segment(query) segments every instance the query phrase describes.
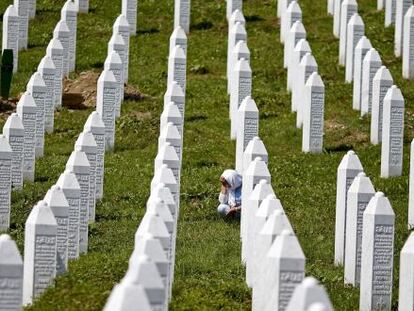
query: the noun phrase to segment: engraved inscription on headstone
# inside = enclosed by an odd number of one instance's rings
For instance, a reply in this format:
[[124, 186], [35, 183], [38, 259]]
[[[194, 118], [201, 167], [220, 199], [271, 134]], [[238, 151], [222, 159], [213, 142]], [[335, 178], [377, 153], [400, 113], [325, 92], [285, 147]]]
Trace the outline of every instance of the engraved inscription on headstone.
[[17, 72], [18, 64], [19, 39], [19, 27], [20, 19], [17, 11], [15, 6], [11, 5], [10, 4], [4, 13], [3, 18], [2, 43], [2, 50], [7, 49], [13, 49], [13, 72]]

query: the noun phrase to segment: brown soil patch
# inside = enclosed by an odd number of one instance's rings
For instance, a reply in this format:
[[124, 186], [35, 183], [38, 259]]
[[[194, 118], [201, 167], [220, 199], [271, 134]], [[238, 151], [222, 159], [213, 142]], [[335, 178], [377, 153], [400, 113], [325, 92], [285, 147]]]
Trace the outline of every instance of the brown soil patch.
[[325, 130], [327, 135], [333, 135], [340, 136], [338, 143], [347, 145], [362, 144], [369, 142], [369, 136], [367, 133], [359, 131], [360, 130], [351, 129], [344, 124], [337, 121], [337, 120], [325, 120]]
[[12, 113], [16, 111], [16, 107], [19, 100], [19, 98], [10, 98], [6, 100], [1, 98], [0, 99], [0, 118], [3, 119], [7, 119]]

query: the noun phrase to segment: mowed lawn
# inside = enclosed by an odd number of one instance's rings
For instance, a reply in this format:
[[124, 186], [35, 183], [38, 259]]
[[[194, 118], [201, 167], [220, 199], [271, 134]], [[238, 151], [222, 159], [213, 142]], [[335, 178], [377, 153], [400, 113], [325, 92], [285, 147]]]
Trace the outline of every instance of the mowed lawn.
[[[307, 259], [307, 274], [315, 276], [325, 285], [337, 311], [358, 309], [359, 290], [343, 286], [343, 269], [333, 266], [336, 181], [336, 169], [346, 150], [355, 149], [375, 187], [389, 197], [396, 214], [395, 265], [393, 301], [396, 309], [398, 296], [398, 273], [399, 253], [408, 234], [407, 225], [409, 143], [413, 137], [413, 115], [414, 84], [401, 79], [401, 61], [393, 56], [393, 29], [383, 29], [383, 12], [376, 12], [376, 1], [360, 1], [360, 12], [366, 24], [366, 33], [388, 67], [406, 99], [406, 121], [403, 177], [384, 180], [380, 178], [380, 147], [369, 144], [369, 118], [361, 118], [352, 108], [352, 85], [344, 83], [344, 69], [338, 66], [338, 41], [332, 36], [332, 18], [327, 16], [325, 0], [301, 1], [303, 19], [311, 47], [326, 87], [325, 139], [323, 155], [310, 155], [301, 153], [301, 131], [295, 128], [295, 115], [290, 112], [290, 96], [286, 91], [286, 73], [283, 67], [283, 47], [279, 42], [279, 23], [276, 17], [276, 0], [245, 0], [244, 6], [253, 74], [253, 96], [260, 110], [260, 135], [267, 147], [273, 187], [282, 203], [299, 239]], [[228, 100], [226, 93], [226, 78], [227, 26], [224, 0], [193, 0], [187, 64], [187, 92], [181, 198], [175, 277], [171, 310], [250, 310], [251, 294], [244, 282], [244, 269], [240, 263], [239, 224], [221, 220], [216, 214], [219, 175], [223, 170], [234, 166], [235, 144], [229, 139]], [[56, 279], [56, 284], [37, 300], [30, 310], [101, 310], [112, 288], [125, 274], [134, 242], [134, 234], [145, 211], [157, 148], [157, 140], [166, 84], [169, 37], [173, 29], [173, 1], [139, 0], [138, 32], [131, 42], [129, 83], [147, 96], [141, 101], [127, 100], [122, 107], [122, 115], [117, 122], [116, 151], [105, 158], [105, 198], [97, 205], [97, 222], [90, 226], [90, 244], [88, 253], [69, 265], [70, 272]], [[12, 222], [10, 233], [23, 251], [24, 223], [33, 205], [42, 198], [61, 173], [90, 110], [74, 111], [64, 109], [56, 114], [54, 133], [46, 137], [45, 157], [36, 162], [36, 182], [25, 184], [23, 191], [13, 193]], [[75, 79], [84, 70], [102, 71], [114, 20], [120, 12], [120, 1], [106, 0], [91, 0], [91, 13], [79, 16], [77, 52], [77, 71], [70, 76]], [[30, 23], [29, 50], [21, 53], [19, 73], [13, 79], [13, 97], [22, 91], [44, 54], [64, 0], [38, 0], [37, 18]], [[1, 13], [12, 1], [4, 0], [0, 2]]]

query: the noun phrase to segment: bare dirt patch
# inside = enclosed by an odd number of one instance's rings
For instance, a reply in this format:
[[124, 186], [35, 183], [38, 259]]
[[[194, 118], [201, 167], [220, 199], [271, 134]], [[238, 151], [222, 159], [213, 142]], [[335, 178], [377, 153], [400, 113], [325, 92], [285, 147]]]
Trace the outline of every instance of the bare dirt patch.
[[331, 119], [325, 121], [325, 131], [327, 135], [331, 136], [335, 136], [339, 138], [337, 143], [343, 145], [351, 145], [369, 143], [369, 138], [368, 134], [359, 130], [349, 128], [344, 124], [336, 120]]

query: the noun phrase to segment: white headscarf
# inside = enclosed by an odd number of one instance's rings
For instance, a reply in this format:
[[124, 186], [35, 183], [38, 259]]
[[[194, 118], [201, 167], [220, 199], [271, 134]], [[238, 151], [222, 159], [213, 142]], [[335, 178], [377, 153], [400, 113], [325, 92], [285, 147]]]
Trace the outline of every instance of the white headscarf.
[[221, 176], [224, 178], [230, 187], [230, 189], [234, 190], [241, 186], [242, 184], [242, 176], [235, 171], [235, 170], [227, 169], [229, 170], [225, 170]]

